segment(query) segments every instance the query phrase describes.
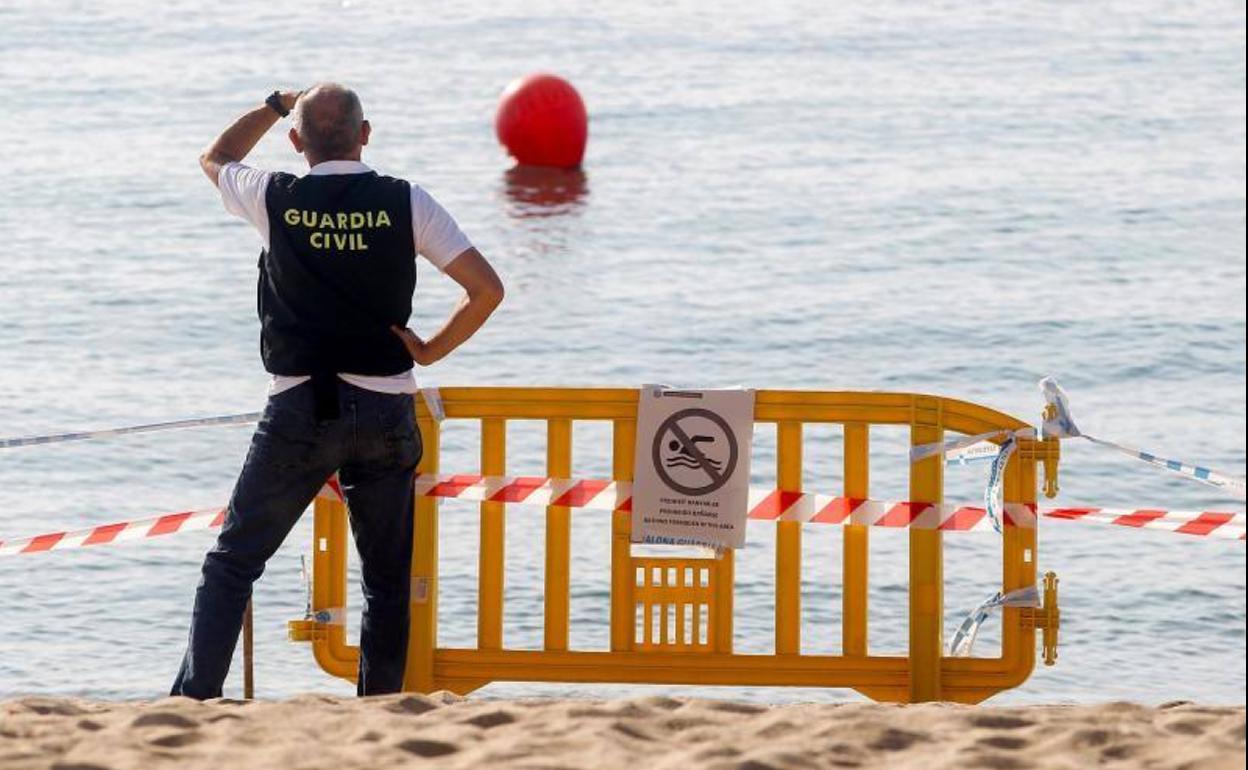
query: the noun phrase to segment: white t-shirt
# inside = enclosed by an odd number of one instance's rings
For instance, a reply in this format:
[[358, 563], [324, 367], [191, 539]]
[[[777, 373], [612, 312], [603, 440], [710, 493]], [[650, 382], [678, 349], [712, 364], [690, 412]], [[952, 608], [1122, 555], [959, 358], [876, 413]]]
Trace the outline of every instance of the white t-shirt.
[[[472, 247], [452, 217], [421, 187], [411, 184], [411, 218], [416, 252], [442, 271], [457, 257]], [[223, 166], [219, 171], [218, 184], [226, 211], [251, 223], [259, 234], [266, 250], [269, 246], [269, 224], [266, 203], [266, 191], [272, 173], [234, 162]], [[418, 390], [413, 368], [403, 373], [390, 376], [370, 376], [339, 372], [339, 377], [349, 383], [369, 390], [386, 393], [414, 393]], [[370, 172], [371, 168], [359, 161], [334, 160], [320, 163], [310, 169], [309, 175], [353, 174]], [[274, 395], [307, 381], [310, 377], [274, 375], [268, 393]]]

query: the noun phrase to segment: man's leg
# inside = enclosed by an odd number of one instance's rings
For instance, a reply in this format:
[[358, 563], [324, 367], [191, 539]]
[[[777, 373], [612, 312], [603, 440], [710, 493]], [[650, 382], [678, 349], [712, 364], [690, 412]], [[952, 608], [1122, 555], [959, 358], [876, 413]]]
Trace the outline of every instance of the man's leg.
[[261, 576], [267, 560], [273, 555], [328, 477], [337, 469], [344, 430], [339, 421], [318, 423], [314, 418], [310, 386], [305, 384], [271, 398], [256, 430], [244, 466], [231, 497], [224, 525], [214, 547], [206, 555], [195, 599], [187, 649], [170, 694], [202, 699], [220, 697], [242, 623], [242, 617], [255, 580]]
[[385, 395], [352, 388], [344, 416], [356, 420], [356, 450], [340, 471], [340, 478], [349, 507], [352, 528], [360, 557], [364, 598], [357, 691], [360, 696], [396, 692], [402, 689], [409, 628], [410, 573], [413, 518], [413, 476], [422, 451], [411, 396]]

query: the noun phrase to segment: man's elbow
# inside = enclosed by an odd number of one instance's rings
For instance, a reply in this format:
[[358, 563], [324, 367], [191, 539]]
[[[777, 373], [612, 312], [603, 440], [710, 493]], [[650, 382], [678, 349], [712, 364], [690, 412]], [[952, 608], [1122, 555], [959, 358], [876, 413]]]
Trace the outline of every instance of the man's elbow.
[[218, 182], [218, 177], [221, 164], [219, 163], [215, 154], [210, 150], [205, 150], [198, 156], [199, 164], [204, 174], [215, 184]]
[[501, 281], [495, 280], [486, 285], [483, 291], [483, 298], [489, 305], [492, 309], [500, 305], [505, 297], [505, 290]]
[[496, 276], [491, 279], [483, 281], [469, 292], [469, 299], [475, 303], [491, 312], [502, 302], [505, 296], [505, 291], [501, 282]]
[[222, 152], [214, 146], [209, 146], [199, 155], [199, 163], [204, 173], [214, 184], [218, 184], [220, 171], [225, 166], [237, 160]]

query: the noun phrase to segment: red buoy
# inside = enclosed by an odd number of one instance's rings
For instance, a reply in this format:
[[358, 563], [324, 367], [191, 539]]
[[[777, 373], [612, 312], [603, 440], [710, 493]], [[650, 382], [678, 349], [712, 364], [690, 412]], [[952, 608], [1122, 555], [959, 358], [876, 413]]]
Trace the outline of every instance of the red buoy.
[[517, 79], [507, 86], [500, 97], [495, 126], [498, 140], [520, 164], [566, 168], [577, 168], [581, 165], [587, 140], [587, 113], [578, 92], [570, 83], [553, 74], [537, 73]]

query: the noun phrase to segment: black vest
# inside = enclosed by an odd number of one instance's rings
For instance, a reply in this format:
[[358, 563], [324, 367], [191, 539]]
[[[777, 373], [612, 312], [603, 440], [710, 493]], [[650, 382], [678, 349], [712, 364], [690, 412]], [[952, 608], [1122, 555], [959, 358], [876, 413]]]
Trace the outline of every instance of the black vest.
[[270, 248], [261, 254], [258, 293], [262, 357], [267, 372], [280, 375], [312, 375], [320, 379], [339, 372], [367, 375], [395, 375], [410, 369], [413, 361], [398, 337], [389, 329], [390, 325], [407, 326], [416, 282], [415, 251], [411, 220], [410, 185], [405, 181], [370, 173], [296, 176], [275, 172], [268, 183], [266, 202], [270, 236]]

